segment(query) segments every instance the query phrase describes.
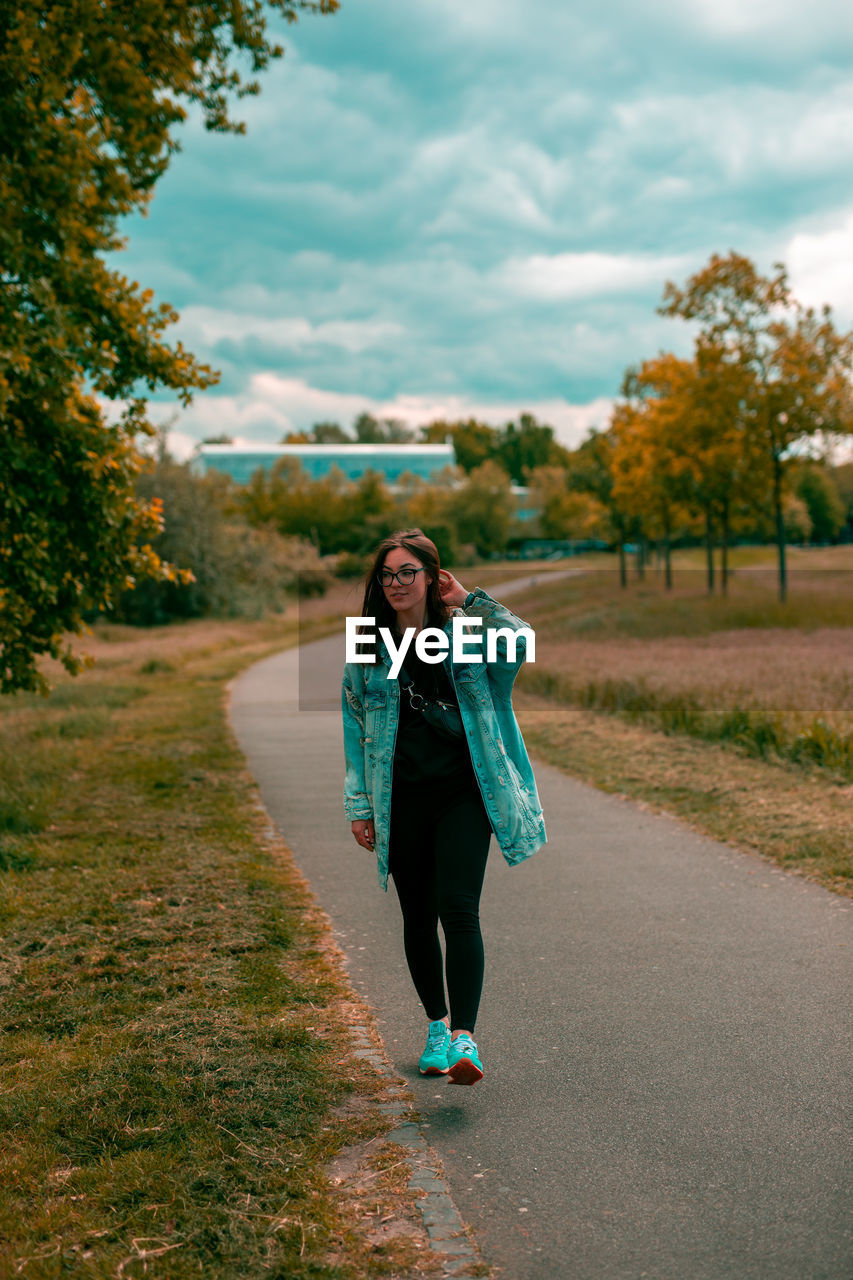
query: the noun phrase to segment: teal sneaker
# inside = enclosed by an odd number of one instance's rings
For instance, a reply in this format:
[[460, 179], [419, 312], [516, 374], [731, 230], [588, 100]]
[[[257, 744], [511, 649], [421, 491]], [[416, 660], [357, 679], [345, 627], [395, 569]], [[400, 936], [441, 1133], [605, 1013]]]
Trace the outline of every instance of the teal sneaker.
[[425, 1049], [419, 1061], [419, 1071], [425, 1075], [442, 1075], [448, 1073], [448, 1050], [450, 1043], [450, 1031], [446, 1023], [442, 1020], [429, 1022], [427, 1041]]
[[483, 1064], [479, 1059], [477, 1045], [468, 1033], [463, 1033], [451, 1040], [447, 1056], [450, 1076], [456, 1084], [472, 1085], [484, 1077]]

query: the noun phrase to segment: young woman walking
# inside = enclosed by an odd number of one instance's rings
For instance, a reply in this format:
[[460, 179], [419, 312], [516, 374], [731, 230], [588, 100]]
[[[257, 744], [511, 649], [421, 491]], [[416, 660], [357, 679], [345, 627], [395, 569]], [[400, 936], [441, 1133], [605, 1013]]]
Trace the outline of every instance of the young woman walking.
[[[450, 572], [441, 569], [436, 545], [418, 528], [396, 532], [378, 546], [366, 583], [362, 617], [375, 619], [376, 661], [345, 664], [342, 702], [346, 764], [345, 809], [357, 844], [376, 852], [381, 886], [392, 876], [402, 911], [405, 953], [412, 980], [429, 1022], [426, 1046], [418, 1065], [422, 1074], [450, 1074], [455, 1083], [472, 1084], [483, 1077], [483, 1065], [473, 1037], [484, 975], [484, 954], [479, 918], [479, 902], [492, 833], [510, 865], [524, 860], [545, 842], [546, 834], [533, 773], [511, 703], [512, 685], [525, 655], [525, 637], [520, 635], [513, 655], [508, 633], [525, 630], [527, 625], [480, 588], [468, 592]], [[482, 636], [481, 661], [454, 659], [452, 650], [438, 663], [421, 662], [411, 642], [395, 679], [389, 678], [394, 659], [379, 635], [379, 627], [389, 628], [395, 648], [406, 629], [440, 628], [451, 637], [453, 617], [482, 620], [469, 636]], [[487, 662], [486, 635], [498, 628], [505, 634], [495, 636], [493, 660]], [[437, 923], [444, 931], [446, 959], [442, 958]], [[477, 653], [476, 641], [466, 642], [466, 653]]]

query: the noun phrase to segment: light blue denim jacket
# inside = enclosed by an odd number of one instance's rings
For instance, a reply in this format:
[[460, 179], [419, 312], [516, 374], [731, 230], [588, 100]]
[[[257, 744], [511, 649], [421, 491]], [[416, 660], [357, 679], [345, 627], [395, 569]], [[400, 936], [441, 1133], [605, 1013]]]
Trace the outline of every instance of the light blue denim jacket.
[[[507, 862], [512, 866], [533, 854], [547, 839], [533, 771], [511, 703], [512, 684], [526, 655], [526, 637], [519, 637], [514, 660], [509, 659], [505, 637], [497, 637], [496, 661], [486, 662], [485, 636], [489, 629], [508, 628], [518, 631], [527, 625], [479, 587], [467, 595], [463, 608], [454, 610], [452, 615], [483, 618], [482, 627], [470, 635], [483, 634], [482, 662], [453, 662], [452, 650], [443, 660], [455, 689], [473, 765], [492, 830]], [[392, 771], [399, 717], [399, 685], [396, 679], [387, 679], [392, 660], [377, 632], [375, 664], [346, 663], [343, 678], [342, 701], [346, 769], [344, 805], [348, 820], [373, 819], [379, 882], [387, 890]], [[452, 616], [443, 629], [451, 635]], [[477, 651], [473, 643], [467, 649]]]

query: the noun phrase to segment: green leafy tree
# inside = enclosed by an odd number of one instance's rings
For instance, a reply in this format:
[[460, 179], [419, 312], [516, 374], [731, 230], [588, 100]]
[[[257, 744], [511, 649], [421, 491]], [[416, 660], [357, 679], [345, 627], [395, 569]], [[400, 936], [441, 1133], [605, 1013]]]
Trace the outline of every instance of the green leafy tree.
[[536, 467], [552, 465], [565, 465], [569, 453], [554, 440], [554, 428], [546, 424], [539, 423], [532, 414], [520, 414], [519, 423], [509, 422], [498, 436], [495, 458], [505, 469], [515, 484], [526, 484], [529, 473]]
[[315, 548], [303, 540], [283, 537], [270, 527], [252, 528], [233, 514], [229, 483], [222, 475], [196, 476], [189, 466], [161, 456], [155, 467], [139, 476], [138, 487], [143, 498], [156, 498], [163, 504], [164, 526], [153, 547], [162, 558], [181, 563], [191, 570], [191, 578], [183, 582], [166, 582], [150, 577], [139, 582], [134, 590], [123, 593], [115, 612], [120, 619], [138, 625], [162, 625], [174, 619], [208, 616], [257, 616], [284, 606], [288, 593], [294, 594], [308, 569], [316, 586], [328, 582]]
[[274, 527], [281, 535], [308, 539], [322, 555], [349, 551], [360, 556], [377, 540], [376, 529], [384, 531], [395, 505], [383, 477], [374, 471], [368, 471], [356, 480], [351, 480], [337, 467], [333, 466], [327, 474], [316, 479], [312, 478], [296, 459], [283, 457], [269, 471], [259, 468], [253, 475], [249, 484], [239, 490], [236, 499], [239, 510], [250, 524], [257, 527]]
[[456, 529], [459, 544], [474, 544], [479, 555], [487, 556], [503, 552], [508, 541], [514, 506], [507, 473], [495, 461], [486, 461], [472, 471], [465, 483], [452, 493], [449, 507]]
[[454, 422], [436, 421], [422, 428], [422, 437], [425, 443], [444, 443], [449, 436], [453, 445], [457, 465], [465, 472], [469, 474], [485, 461], [497, 458], [499, 447], [499, 432], [494, 428], [473, 418], [464, 421]]
[[842, 538], [847, 541], [853, 541], [853, 461], [836, 467], [833, 472], [833, 476], [845, 513], [845, 521], [841, 533]]
[[616, 439], [612, 430], [604, 431], [592, 429], [588, 436], [570, 456], [569, 485], [573, 491], [587, 494], [595, 499], [606, 516], [608, 528], [607, 536], [616, 542], [619, 556], [620, 582], [623, 587], [627, 587], [626, 541], [639, 533], [635, 517], [626, 505], [616, 485]]
[[354, 425], [355, 440], [360, 443], [410, 443], [414, 437], [414, 432], [401, 420], [393, 418], [379, 419], [365, 411], [356, 418]]
[[281, 439], [282, 444], [304, 443], [325, 444], [354, 444], [353, 438], [336, 422], [321, 422], [316, 424], [308, 431], [304, 430], [287, 432]]
[[811, 525], [811, 541], [824, 544], [835, 542], [846, 522], [847, 512], [837, 484], [831, 471], [825, 467], [814, 464], [808, 464], [799, 469], [794, 481], [794, 493], [805, 504]]
[[315, 443], [324, 444], [348, 444], [353, 443], [352, 437], [336, 422], [324, 422], [315, 423], [310, 434]]
[[78, 0], [65, 4], [6, 4], [0, 56], [0, 690], [45, 688], [36, 664], [42, 653], [60, 658], [73, 673], [80, 665], [63, 635], [82, 631], [85, 614], [107, 608], [141, 573], [175, 576], [150, 545], [159, 532], [160, 505], [136, 498], [136, 480], [145, 464], [138, 447], [139, 436], [153, 433], [146, 417], [145, 391], [171, 388], [183, 404], [217, 379], [214, 372], [163, 335], [177, 313], [107, 264], [106, 256], [123, 246], [116, 229], [120, 217], [145, 208], [178, 146], [173, 132], [193, 103], [211, 130], [243, 132], [228, 116], [228, 99], [257, 92], [256, 80], [245, 81], [232, 64], [236, 56], [258, 73], [283, 52], [266, 38], [266, 6], [293, 22], [301, 9], [332, 13], [338, 0], [212, 0], [206, 3], [172, 0]]

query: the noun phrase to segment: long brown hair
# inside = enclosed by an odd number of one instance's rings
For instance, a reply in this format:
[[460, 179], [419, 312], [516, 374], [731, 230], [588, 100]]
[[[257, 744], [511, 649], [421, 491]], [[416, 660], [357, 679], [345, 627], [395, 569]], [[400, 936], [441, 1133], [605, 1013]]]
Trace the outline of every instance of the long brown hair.
[[377, 627], [384, 626], [393, 631], [398, 630], [396, 612], [387, 600], [378, 578], [388, 553], [395, 548], [403, 548], [423, 565], [430, 580], [427, 587], [425, 624], [433, 626], [443, 627], [451, 612], [439, 594], [439, 582], [440, 558], [436, 546], [420, 528], [413, 528], [396, 531], [380, 542], [366, 580], [361, 616], [375, 618]]

